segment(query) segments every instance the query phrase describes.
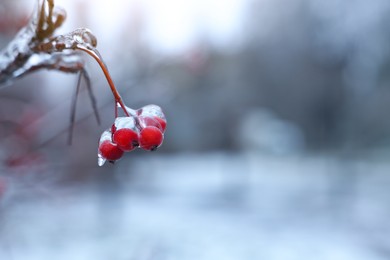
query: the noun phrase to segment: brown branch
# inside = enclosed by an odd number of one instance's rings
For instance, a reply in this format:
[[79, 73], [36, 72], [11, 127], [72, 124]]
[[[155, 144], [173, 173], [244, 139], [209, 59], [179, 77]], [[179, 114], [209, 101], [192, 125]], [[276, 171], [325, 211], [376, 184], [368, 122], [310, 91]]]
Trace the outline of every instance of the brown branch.
[[87, 53], [94, 58], [101, 68], [106, 78], [111, 90], [115, 100], [115, 103], [119, 104], [126, 116], [130, 116], [129, 112], [127, 111], [126, 106], [123, 101], [118, 91], [115, 86], [111, 76], [106, 65], [105, 64], [98, 51], [94, 48], [89, 48], [82, 45], [78, 45], [77, 44], [76, 49], [83, 51]]

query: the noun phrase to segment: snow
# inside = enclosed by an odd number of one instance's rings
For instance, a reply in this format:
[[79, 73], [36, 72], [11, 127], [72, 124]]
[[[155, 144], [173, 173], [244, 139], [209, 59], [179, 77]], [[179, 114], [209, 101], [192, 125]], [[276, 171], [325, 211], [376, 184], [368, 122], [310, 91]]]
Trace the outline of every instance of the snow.
[[11, 199], [0, 208], [0, 259], [40, 259], [72, 260], [97, 259], [233, 259], [300, 260], [304, 259], [335, 260], [366, 260], [387, 259], [385, 252], [389, 245], [387, 217], [390, 211], [388, 204], [389, 163], [376, 159], [342, 159], [326, 156], [271, 156], [253, 153], [244, 154], [206, 153], [204, 154], [154, 155], [135, 158], [129, 163], [122, 161], [113, 167], [114, 189], [106, 189], [103, 184], [92, 183], [85, 185], [57, 188], [46, 195], [31, 193], [23, 199]]

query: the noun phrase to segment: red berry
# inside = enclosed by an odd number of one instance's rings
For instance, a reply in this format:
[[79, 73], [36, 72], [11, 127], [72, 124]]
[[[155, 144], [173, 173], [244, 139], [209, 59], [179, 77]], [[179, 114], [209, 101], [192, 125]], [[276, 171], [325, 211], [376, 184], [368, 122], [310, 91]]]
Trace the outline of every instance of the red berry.
[[163, 135], [160, 129], [154, 126], [147, 126], [141, 130], [139, 138], [139, 143], [141, 148], [145, 150], [153, 151], [155, 150], [162, 144], [163, 140]]
[[144, 128], [148, 126], [153, 126], [159, 128], [163, 133], [163, 128], [158, 119], [159, 118], [157, 118], [153, 116], [139, 116], [138, 118], [141, 128]]
[[162, 118], [155, 116], [154, 119], [158, 121], [161, 126], [161, 129], [163, 133], [165, 132], [167, 123], [166, 124], [166, 120]]
[[138, 145], [138, 134], [139, 130], [136, 126], [135, 118], [131, 116], [128, 116], [124, 117], [117, 117], [115, 120], [113, 127], [111, 127], [115, 130], [112, 130], [113, 134], [112, 138], [113, 142], [117, 144], [119, 148], [126, 152], [134, 150]]
[[135, 131], [129, 128], [123, 128], [116, 130], [114, 134], [113, 135], [113, 142], [116, 143], [119, 148], [126, 152], [132, 151], [133, 150], [137, 147], [139, 143], [138, 138], [138, 133]]
[[[152, 105], [143, 106], [141, 109], [137, 110], [137, 114], [141, 117], [147, 118], [147, 117], [155, 119], [160, 125], [161, 126], [157, 126], [163, 131], [161, 132], [165, 132], [167, 122], [164, 114], [159, 106], [150, 104]], [[152, 125], [154, 124], [150, 124], [148, 125]]]
[[115, 144], [109, 140], [106, 140], [99, 144], [99, 151], [102, 157], [107, 160], [111, 161], [115, 161], [119, 159], [123, 156], [124, 152], [123, 150], [122, 150]]
[[108, 130], [107, 130], [102, 133], [99, 143], [98, 154], [98, 162], [99, 166], [102, 166], [106, 160], [113, 161], [115, 161], [121, 158], [124, 153], [116, 144], [112, 142], [112, 132]]

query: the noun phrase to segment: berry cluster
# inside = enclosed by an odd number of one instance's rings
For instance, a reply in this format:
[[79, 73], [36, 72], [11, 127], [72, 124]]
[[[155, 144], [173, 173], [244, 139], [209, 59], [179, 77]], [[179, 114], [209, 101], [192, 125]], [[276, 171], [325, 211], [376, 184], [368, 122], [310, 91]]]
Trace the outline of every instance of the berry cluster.
[[[115, 85], [106, 65], [96, 47], [96, 39], [92, 33], [87, 29], [78, 29], [68, 35], [65, 42], [62, 37], [53, 39], [50, 45], [61, 46], [61, 50], [66, 49], [79, 50], [84, 52], [93, 57], [100, 67], [106, 78], [107, 82], [114, 97], [115, 107], [115, 121], [111, 128], [103, 132], [99, 141], [98, 156], [98, 165], [102, 166], [107, 160], [112, 163], [121, 158], [125, 152], [131, 151], [138, 147], [146, 150], [153, 151], [157, 149], [163, 142], [166, 125], [166, 119], [160, 107], [156, 105], [148, 105], [136, 110], [127, 107], [123, 101]], [[86, 74], [86, 70], [82, 69], [81, 73], [89, 83], [89, 78]], [[118, 114], [118, 108], [123, 110], [124, 116], [119, 118]], [[94, 103], [94, 97], [90, 98]], [[74, 114], [70, 117], [74, 119]]]
[[138, 147], [148, 151], [154, 151], [162, 144], [167, 123], [164, 115], [160, 107], [156, 105], [148, 105], [137, 110], [133, 110], [127, 107], [128, 116], [120, 117], [117, 116], [114, 123], [111, 128], [104, 131], [100, 138], [98, 152], [98, 163], [101, 167], [105, 162], [107, 160], [112, 163], [121, 158], [125, 152], [130, 152]]

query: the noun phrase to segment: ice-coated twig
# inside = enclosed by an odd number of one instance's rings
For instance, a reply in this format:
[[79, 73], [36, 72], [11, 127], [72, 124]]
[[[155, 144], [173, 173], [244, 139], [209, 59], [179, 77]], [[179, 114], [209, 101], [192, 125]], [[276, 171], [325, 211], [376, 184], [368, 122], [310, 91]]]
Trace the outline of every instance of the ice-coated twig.
[[[101, 56], [95, 47], [97, 46], [97, 39], [89, 29], [85, 28], [80, 28], [66, 34], [57, 36], [53, 36], [54, 31], [62, 24], [65, 19], [66, 15], [65, 11], [54, 7], [54, 0], [43, 0], [37, 15], [33, 17], [28, 25], [20, 31], [16, 38], [0, 53], [0, 85], [7, 83], [30, 72], [43, 68], [73, 73], [84, 71], [83, 75], [88, 76], [85, 72], [83, 60], [78, 55], [77, 50], [82, 51], [90, 55], [97, 61], [105, 76], [113, 94], [116, 103], [120, 104], [125, 114], [129, 115], [127, 111], [120, 95], [116, 88], [105, 64]], [[92, 104], [96, 100], [91, 96]], [[89, 93], [92, 93], [89, 88]]]
[[62, 25], [66, 17], [66, 12], [61, 8], [54, 6], [54, 0], [38, 0], [38, 5], [37, 10], [30, 20], [28, 24], [20, 30], [13, 40], [0, 52], [0, 85], [8, 85], [14, 80], [29, 73], [40, 69], [59, 70], [63, 72], [76, 73], [84, 68], [84, 61], [79, 57], [79, 53], [75, 52], [76, 46], [81, 45], [90, 48], [96, 47], [97, 42], [96, 38], [89, 29], [83, 28], [77, 29], [67, 34], [56, 36], [52, 34]]
[[90, 49], [96, 48], [97, 42], [96, 38], [90, 30], [86, 28], [80, 28], [66, 34], [54, 36], [55, 30], [61, 26], [65, 20], [66, 16], [66, 11], [54, 5], [54, 0], [38, 0], [37, 9], [30, 21], [0, 53], [0, 86], [5, 86], [10, 84], [16, 79], [34, 71], [43, 69], [56, 70], [68, 73], [79, 73], [76, 93], [72, 104], [69, 140], [71, 143], [72, 133], [75, 118], [76, 102], [80, 87], [82, 77], [86, 83], [93, 110], [98, 124], [100, 124], [100, 120], [95, 99], [88, 74], [85, 68], [84, 61], [76, 50], [80, 46]]
[[78, 66], [79, 60], [74, 63], [76, 58], [70, 58], [66, 57], [63, 61], [60, 61], [58, 56], [53, 58], [52, 61], [47, 55], [47, 53], [33, 50], [38, 46], [49, 39], [53, 34], [57, 28], [61, 26], [64, 21], [67, 13], [62, 9], [54, 6], [54, 0], [38, 0], [38, 5], [37, 10], [26, 26], [22, 28], [14, 38], [0, 53], [0, 85], [6, 85], [12, 82], [13, 80], [37, 69], [43, 68], [52, 69], [56, 69], [60, 67], [62, 71], [74, 73], [75, 69], [73, 68]]

